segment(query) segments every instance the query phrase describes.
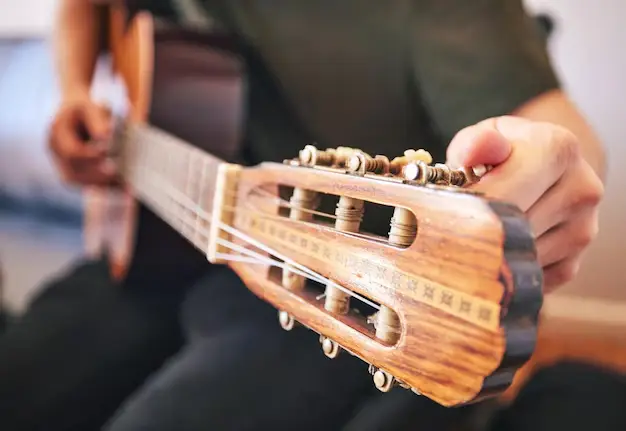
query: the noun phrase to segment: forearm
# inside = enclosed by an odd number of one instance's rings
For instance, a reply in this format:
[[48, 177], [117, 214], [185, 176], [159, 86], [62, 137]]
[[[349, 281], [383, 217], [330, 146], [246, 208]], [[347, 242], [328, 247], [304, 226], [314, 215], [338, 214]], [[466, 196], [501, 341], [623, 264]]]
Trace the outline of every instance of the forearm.
[[577, 136], [581, 144], [583, 155], [587, 161], [604, 183], [606, 178], [606, 157], [605, 150], [600, 140], [592, 128], [584, 117], [576, 107], [569, 99], [565, 93], [559, 90], [553, 90], [537, 97], [520, 107], [514, 114], [532, 120], [550, 122], [565, 127]]
[[99, 51], [100, 21], [98, 8], [89, 0], [61, 0], [57, 17], [54, 36], [55, 65], [63, 101], [71, 100], [84, 97], [88, 97], [90, 90]]

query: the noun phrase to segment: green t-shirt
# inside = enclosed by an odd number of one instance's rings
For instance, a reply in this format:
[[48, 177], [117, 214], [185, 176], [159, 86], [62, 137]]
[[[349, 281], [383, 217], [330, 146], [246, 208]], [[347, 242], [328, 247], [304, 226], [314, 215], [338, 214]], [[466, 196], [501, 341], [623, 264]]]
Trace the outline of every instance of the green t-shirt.
[[424, 148], [430, 151], [436, 161], [444, 161], [446, 145], [460, 129], [491, 116], [509, 114], [522, 103], [559, 85], [548, 56], [545, 41], [534, 20], [526, 14], [521, 0], [278, 0], [256, 1], [232, 0], [197, 0], [145, 1], [129, 0], [134, 8], [150, 9], [156, 16], [172, 18], [182, 25], [206, 27], [217, 24], [233, 34], [241, 47], [247, 70], [246, 140], [252, 162], [282, 159], [295, 156], [304, 145], [316, 142], [319, 147], [358, 147], [372, 154], [383, 154], [393, 158], [409, 148]]

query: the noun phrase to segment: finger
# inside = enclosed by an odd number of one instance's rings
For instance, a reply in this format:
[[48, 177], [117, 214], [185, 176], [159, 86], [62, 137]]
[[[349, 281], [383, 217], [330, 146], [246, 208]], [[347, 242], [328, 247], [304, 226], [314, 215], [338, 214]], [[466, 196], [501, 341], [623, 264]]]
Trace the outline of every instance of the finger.
[[84, 163], [77, 167], [66, 160], [57, 160], [57, 166], [63, 179], [70, 184], [81, 185], [103, 185], [115, 183], [118, 177], [115, 169], [108, 160], [91, 163]]
[[[522, 211], [526, 211], [551, 187], [561, 178], [572, 162], [576, 160], [578, 143], [573, 135], [562, 128], [546, 123], [541, 123], [510, 117], [498, 117], [492, 124], [512, 146], [512, 151], [506, 162], [498, 166], [482, 177], [480, 182], [469, 188], [482, 192], [494, 198], [506, 200], [517, 205]], [[487, 123], [481, 127], [488, 127]]]
[[581, 258], [580, 254], [576, 255], [573, 255], [563, 260], [557, 262], [549, 266], [544, 269], [544, 293], [549, 293], [574, 279], [578, 273], [580, 268]]
[[571, 256], [582, 253], [597, 235], [599, 227], [598, 218], [598, 212], [596, 208], [591, 208], [580, 213], [576, 216], [565, 223], [561, 224], [550, 230], [536, 240], [538, 259], [542, 267], [547, 267]]
[[98, 172], [80, 173], [68, 169], [62, 177], [66, 183], [78, 186], [108, 186], [117, 184], [119, 181], [118, 177]]
[[600, 203], [605, 188], [586, 161], [581, 159], [574, 168], [568, 170], [560, 180], [552, 187], [528, 210], [527, 215], [536, 237], [540, 237], [549, 230], [575, 216], [580, 212], [590, 208], [594, 208]]
[[504, 162], [510, 156], [512, 149], [511, 143], [491, 124], [495, 121], [486, 121], [462, 130], [454, 137], [449, 146], [447, 152], [447, 163], [456, 168], [465, 167], [471, 167], [479, 165], [498, 165]]
[[83, 113], [84, 120], [87, 131], [91, 140], [98, 141], [104, 141], [109, 139], [112, 129], [112, 118], [110, 110], [104, 106], [94, 104], [90, 104], [85, 106]]
[[51, 133], [51, 142], [50, 146], [53, 153], [60, 158], [76, 161], [97, 159], [103, 157], [105, 152], [102, 148], [88, 145], [84, 138], [80, 136], [79, 129], [82, 122], [81, 118], [77, 114], [69, 113], [59, 118], [53, 126]]

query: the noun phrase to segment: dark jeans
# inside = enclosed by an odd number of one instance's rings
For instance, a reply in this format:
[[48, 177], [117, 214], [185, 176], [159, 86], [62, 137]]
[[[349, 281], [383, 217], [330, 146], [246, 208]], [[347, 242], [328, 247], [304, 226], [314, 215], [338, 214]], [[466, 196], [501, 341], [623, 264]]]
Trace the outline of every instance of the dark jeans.
[[[374, 389], [364, 363], [345, 354], [332, 361], [321, 353], [317, 337], [303, 327], [287, 333], [278, 326], [275, 310], [251, 294], [230, 270], [215, 269], [185, 295], [181, 320], [178, 312], [185, 289], [120, 288], [112, 283], [102, 263], [79, 264], [71, 273], [50, 283], [35, 300], [26, 315], [11, 326], [0, 338], [0, 431], [97, 431], [112, 416], [107, 431], [286, 430], [341, 430], [355, 431], [468, 429], [457, 425], [472, 418], [473, 408], [446, 409], [400, 388], [384, 395]], [[626, 384], [623, 377], [596, 368], [573, 364], [564, 364], [539, 372], [511, 407], [500, 411], [481, 430], [523, 431], [555, 429], [609, 431], [626, 429]], [[179, 351], [185, 336], [188, 340]]]
[[174, 289], [151, 289], [147, 286], [123, 290], [112, 282], [104, 262], [84, 262], [75, 266], [72, 270], [47, 284], [33, 301], [24, 316], [11, 323], [0, 337], [0, 431], [96, 431], [113, 414], [126, 397], [140, 386], [149, 375], [161, 367], [164, 361], [178, 350], [183, 342], [178, 313], [183, 291]]
[[374, 389], [366, 364], [346, 354], [332, 361], [322, 354], [316, 335], [303, 327], [286, 333], [277, 324], [276, 311], [249, 292], [234, 274], [227, 270], [217, 270], [196, 286], [183, 304], [183, 324], [190, 341], [176, 356], [137, 393], [130, 399], [105, 429], [109, 431], [189, 431], [212, 430], [236, 431], [251, 430], [340, 430], [344, 431], [467, 430], [474, 423], [480, 431], [551, 431], [555, 429], [609, 431], [626, 430], [626, 384], [624, 378], [597, 368], [576, 364], [563, 364], [541, 371], [522, 392], [518, 400], [510, 407], [495, 412], [489, 421], [475, 421], [478, 414], [489, 412], [489, 404], [453, 409], [444, 408], [400, 388], [384, 395]]

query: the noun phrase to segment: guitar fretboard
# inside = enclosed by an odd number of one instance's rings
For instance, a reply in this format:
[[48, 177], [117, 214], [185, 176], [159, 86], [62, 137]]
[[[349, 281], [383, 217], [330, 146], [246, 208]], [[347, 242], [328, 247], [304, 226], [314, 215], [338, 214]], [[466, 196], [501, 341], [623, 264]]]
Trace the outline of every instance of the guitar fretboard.
[[118, 154], [123, 176], [133, 195], [147, 206], [200, 250], [206, 252], [209, 240], [209, 228], [215, 190], [215, 185], [218, 168], [223, 161], [157, 128], [147, 125], [131, 124], [125, 125]]

